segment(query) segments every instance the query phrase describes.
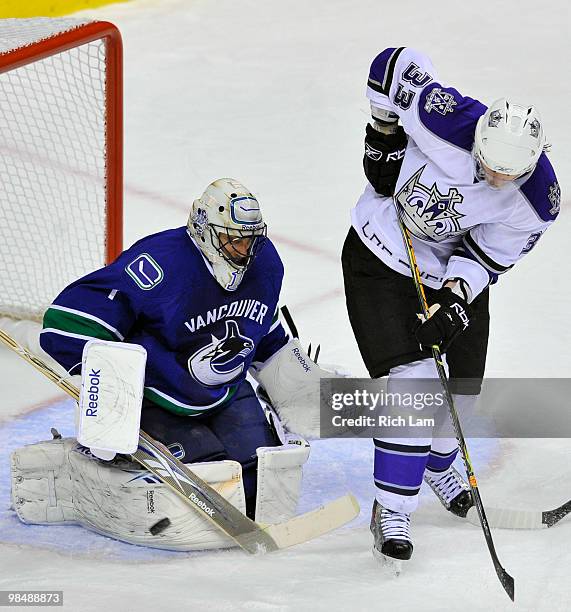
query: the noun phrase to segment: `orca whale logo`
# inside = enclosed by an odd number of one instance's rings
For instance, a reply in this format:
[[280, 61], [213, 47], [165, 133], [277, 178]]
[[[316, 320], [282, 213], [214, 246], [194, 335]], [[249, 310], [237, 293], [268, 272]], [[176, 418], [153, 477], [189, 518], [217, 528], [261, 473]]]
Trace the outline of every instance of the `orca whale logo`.
[[195, 352], [188, 360], [188, 368], [191, 375], [200, 383], [206, 386], [218, 386], [233, 381], [244, 369], [244, 359], [254, 350], [254, 342], [248, 337], [241, 335], [238, 324], [233, 320], [225, 320], [226, 333], [224, 338], [219, 339], [212, 335], [212, 342]]

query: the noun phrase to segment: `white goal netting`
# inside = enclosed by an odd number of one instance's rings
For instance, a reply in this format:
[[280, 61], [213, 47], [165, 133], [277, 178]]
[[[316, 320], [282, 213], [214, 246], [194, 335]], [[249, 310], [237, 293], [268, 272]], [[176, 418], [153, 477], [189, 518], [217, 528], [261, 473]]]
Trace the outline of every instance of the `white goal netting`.
[[[0, 316], [40, 320], [45, 309], [61, 289], [75, 279], [103, 265], [106, 258], [107, 216], [114, 213], [109, 199], [107, 178], [114, 170], [106, 165], [106, 124], [108, 117], [106, 98], [106, 44], [103, 38], [44, 57], [47, 45], [59, 44], [59, 35], [65, 33], [61, 46], [70, 46], [70, 35], [81, 37], [82, 29], [88, 23], [77, 19], [0, 19]], [[22, 50], [33, 54], [32, 62], [20, 67]]]

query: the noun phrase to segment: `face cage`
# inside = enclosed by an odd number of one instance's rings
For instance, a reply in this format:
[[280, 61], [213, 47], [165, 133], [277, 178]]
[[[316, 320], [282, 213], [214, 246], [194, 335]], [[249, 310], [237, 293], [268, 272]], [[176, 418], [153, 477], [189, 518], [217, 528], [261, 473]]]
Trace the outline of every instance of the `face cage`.
[[[267, 226], [264, 224], [262, 228], [252, 229], [236, 229], [214, 224], [209, 224], [210, 236], [211, 243], [219, 255], [232, 267], [237, 270], [246, 270], [252, 263], [255, 258], [262, 249], [265, 243], [267, 235]], [[251, 243], [247, 255], [243, 256], [239, 253], [236, 254], [242, 261], [239, 263], [233, 260], [229, 254], [224, 250], [223, 246], [230, 245], [233, 238], [243, 239], [247, 238], [251, 239]], [[227, 234], [231, 239], [224, 245], [220, 245], [219, 233]]]

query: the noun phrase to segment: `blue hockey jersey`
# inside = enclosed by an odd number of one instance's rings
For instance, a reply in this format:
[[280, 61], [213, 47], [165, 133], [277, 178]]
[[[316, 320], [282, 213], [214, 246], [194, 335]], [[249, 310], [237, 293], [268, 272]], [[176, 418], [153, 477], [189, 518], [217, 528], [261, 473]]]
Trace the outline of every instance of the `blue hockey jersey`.
[[121, 254], [115, 262], [76, 281], [64, 289], [45, 313], [40, 341], [42, 348], [71, 373], [80, 373], [83, 346], [91, 338], [134, 343], [144, 347], [148, 354], [145, 385], [145, 397], [160, 406], [178, 414], [199, 415], [222, 405], [230, 400], [243, 380], [251, 361], [265, 361], [287, 342], [287, 337], [277, 317], [277, 307], [283, 276], [283, 265], [275, 248], [269, 239], [248, 270], [236, 292], [227, 292], [217, 283], [210, 270], [210, 265], [185, 228], [181, 227], [145, 237]]

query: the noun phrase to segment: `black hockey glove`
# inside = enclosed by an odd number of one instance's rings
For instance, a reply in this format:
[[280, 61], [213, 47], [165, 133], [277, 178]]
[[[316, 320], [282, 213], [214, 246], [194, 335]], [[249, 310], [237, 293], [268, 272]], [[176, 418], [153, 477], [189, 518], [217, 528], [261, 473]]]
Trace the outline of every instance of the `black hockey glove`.
[[378, 131], [370, 124], [366, 124], [365, 153], [363, 160], [363, 165], [366, 177], [379, 195], [389, 196], [393, 195], [406, 149], [407, 143], [407, 136], [402, 126], [398, 126], [395, 134], [386, 134]]
[[429, 319], [419, 324], [415, 331], [415, 335], [419, 343], [427, 349], [437, 344], [442, 352], [446, 352], [453, 340], [469, 326], [471, 319], [471, 310], [467, 302], [446, 286], [436, 292], [431, 310], [438, 304], [439, 308], [433, 312]]

